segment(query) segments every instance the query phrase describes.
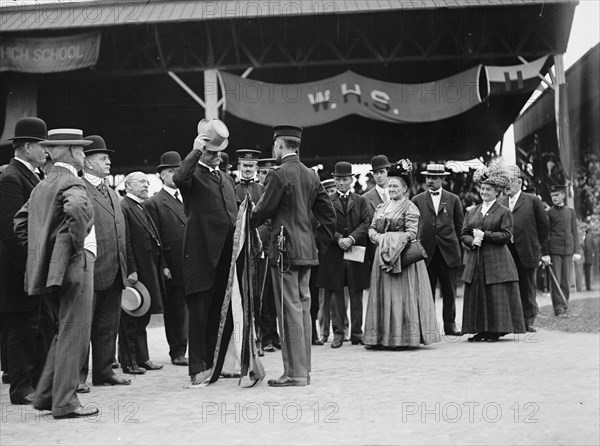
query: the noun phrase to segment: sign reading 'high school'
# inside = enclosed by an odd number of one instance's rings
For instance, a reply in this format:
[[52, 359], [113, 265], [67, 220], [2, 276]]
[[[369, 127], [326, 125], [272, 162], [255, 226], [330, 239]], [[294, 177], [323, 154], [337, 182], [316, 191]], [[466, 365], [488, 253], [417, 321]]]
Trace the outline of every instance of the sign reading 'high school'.
[[48, 73], [69, 71], [84, 68], [95, 65], [98, 58], [100, 43], [100, 32], [93, 32], [73, 36], [36, 38], [9, 38], [0, 40], [0, 71], [14, 71], [32, 73]]

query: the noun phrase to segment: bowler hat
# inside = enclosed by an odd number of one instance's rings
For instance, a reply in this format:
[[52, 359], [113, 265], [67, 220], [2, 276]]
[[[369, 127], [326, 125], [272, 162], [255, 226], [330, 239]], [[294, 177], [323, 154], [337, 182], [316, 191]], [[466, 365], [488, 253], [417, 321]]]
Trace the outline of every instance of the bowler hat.
[[210, 121], [206, 119], [202, 119], [197, 126], [199, 136], [205, 137], [206, 145], [206, 150], [215, 152], [225, 150], [228, 144], [229, 131], [224, 122], [218, 119], [211, 119]]
[[245, 161], [253, 161], [258, 162], [261, 152], [257, 150], [249, 149], [240, 149], [236, 151], [236, 152], [238, 156], [238, 162]]
[[445, 171], [445, 166], [442, 164], [428, 164], [426, 170], [427, 171], [421, 171], [422, 176], [423, 175], [430, 176], [445, 176], [449, 174], [450, 172]]
[[291, 125], [279, 125], [273, 127], [274, 134], [273, 135], [273, 141], [278, 137], [287, 137], [285, 136], [292, 137], [301, 138], [303, 129], [302, 127]]
[[92, 141], [92, 144], [85, 148], [84, 152], [86, 156], [95, 153], [114, 153], [114, 150], [106, 148], [105, 140], [101, 136], [95, 135], [91, 135], [84, 138], [86, 140]]
[[151, 300], [150, 294], [144, 284], [138, 280], [138, 281], [124, 289], [121, 296], [121, 307], [128, 315], [136, 317], [140, 317], [146, 314], [150, 308]]
[[67, 145], [88, 146], [92, 144], [92, 141], [83, 139], [83, 132], [81, 129], [65, 128], [53, 129], [48, 131], [48, 139], [40, 142], [41, 145], [46, 146]]
[[13, 137], [6, 139], [9, 140], [14, 140], [25, 139], [43, 141], [47, 139], [47, 127], [44, 121], [35, 117], [26, 117], [18, 120], [15, 126]]
[[160, 160], [160, 164], [157, 168], [158, 173], [165, 168], [175, 167], [179, 167], [181, 161], [181, 157], [179, 153], [175, 151], [169, 151], [162, 154]]
[[376, 171], [385, 168], [389, 168], [391, 164], [390, 163], [388, 159], [385, 155], [375, 155], [371, 160], [372, 171]]
[[340, 177], [353, 176], [352, 169], [352, 164], [348, 162], [344, 161], [339, 161], [341, 162], [336, 163], [333, 174], [334, 177]]

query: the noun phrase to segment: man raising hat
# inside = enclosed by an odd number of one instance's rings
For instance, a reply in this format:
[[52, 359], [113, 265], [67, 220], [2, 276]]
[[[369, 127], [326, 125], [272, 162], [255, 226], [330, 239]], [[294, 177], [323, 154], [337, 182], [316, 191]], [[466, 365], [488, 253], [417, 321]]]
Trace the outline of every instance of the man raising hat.
[[433, 296], [435, 301], [436, 289], [439, 280], [443, 302], [443, 311], [444, 331], [446, 335], [460, 336], [460, 332], [455, 323], [455, 316], [456, 276], [458, 268], [462, 264], [460, 238], [464, 217], [463, 209], [459, 197], [443, 189], [442, 184], [448, 173], [443, 164], [427, 164], [427, 170], [420, 172], [426, 177], [426, 185], [428, 190], [415, 196], [412, 200], [420, 211], [419, 230], [419, 236], [428, 257], [426, 261]]
[[268, 384], [275, 387], [304, 386], [310, 383], [311, 359], [311, 332], [309, 279], [311, 266], [318, 264], [317, 251], [311, 223], [311, 212], [322, 225], [328, 239], [334, 238], [336, 216], [332, 204], [319, 180], [318, 174], [301, 163], [298, 157], [301, 139], [302, 129], [295, 126], [285, 125], [274, 127], [273, 146], [273, 154], [281, 166], [269, 170], [265, 183], [265, 192], [253, 210], [251, 220], [253, 226], [258, 227], [271, 217], [273, 230], [269, 242], [269, 257], [272, 275], [275, 285], [275, 297], [280, 329], [284, 367], [283, 375], [277, 379], [269, 380]]
[[10, 138], [14, 151], [14, 156], [0, 176], [0, 317], [3, 327], [2, 364], [4, 372], [10, 371], [10, 387], [9, 396], [11, 404], [31, 404], [34, 390], [40, 375], [53, 333], [42, 342], [38, 342], [39, 315], [42, 302], [39, 295], [28, 296], [24, 289], [24, 278], [27, 250], [18, 240], [13, 229], [13, 219], [18, 210], [27, 202], [33, 189], [41, 181], [35, 170], [42, 166], [46, 159], [46, 150], [40, 143], [47, 139], [47, 130], [45, 122], [37, 118], [21, 118], [16, 124], [14, 137]]
[[[108, 148], [103, 138], [97, 135], [92, 135], [83, 139], [92, 143], [83, 150], [86, 156], [84, 164], [84, 174], [83, 179], [94, 208], [94, 222], [96, 238], [97, 254], [94, 270], [94, 299], [91, 338], [92, 360], [92, 384], [97, 385], [127, 385], [131, 383], [130, 379], [117, 376], [112, 369], [112, 365], [119, 326], [121, 307], [121, 292], [127, 285], [127, 264], [125, 222], [117, 194], [106, 183], [111, 167], [111, 155], [115, 151]], [[80, 389], [86, 389], [85, 384], [88, 373], [88, 360], [83, 363], [80, 379]]]
[[145, 201], [144, 205], [151, 217], [158, 231], [162, 242], [165, 262], [165, 269], [162, 270], [166, 293], [164, 301], [164, 323], [171, 361], [174, 365], [183, 366], [188, 366], [188, 361], [185, 357], [188, 340], [188, 315], [183, 284], [183, 245], [185, 225], [187, 220], [184, 209], [182, 195], [173, 180], [174, 173], [181, 163], [181, 158], [178, 152], [170, 151], [162, 154], [157, 170], [163, 183], [162, 189], [156, 194]]
[[79, 374], [88, 348], [92, 316], [94, 247], [85, 247], [85, 241], [93, 226], [93, 206], [89, 198], [85, 184], [77, 175], [84, 167], [84, 147], [93, 143], [83, 139], [83, 132], [78, 129], [56, 129], [48, 131], [48, 140], [41, 142], [47, 149], [54, 164], [46, 179], [38, 184], [31, 194], [29, 202], [15, 215], [15, 232], [22, 243], [28, 246], [26, 289], [29, 295], [43, 295], [53, 307], [53, 314], [58, 316], [56, 333], [47, 356], [45, 366], [36, 388], [34, 407], [39, 410], [51, 410], [54, 418], [83, 417], [98, 414], [97, 407], [86, 408], [81, 405], [76, 392], [79, 382]]

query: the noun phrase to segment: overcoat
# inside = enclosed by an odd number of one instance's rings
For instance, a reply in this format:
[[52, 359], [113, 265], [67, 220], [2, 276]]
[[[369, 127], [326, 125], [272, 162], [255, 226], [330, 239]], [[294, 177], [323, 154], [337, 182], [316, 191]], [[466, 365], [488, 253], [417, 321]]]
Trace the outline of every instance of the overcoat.
[[[507, 245], [511, 238], [513, 227], [513, 217], [509, 209], [501, 205], [496, 201], [487, 212], [485, 216], [481, 215], [481, 204], [470, 210], [465, 217], [461, 236], [463, 242], [466, 246], [465, 253], [465, 267], [462, 278], [465, 282], [470, 284], [473, 280], [474, 274], [477, 268], [478, 256], [483, 256], [485, 268], [485, 284], [490, 284], [514, 281], [518, 281], [518, 276], [515, 264]], [[481, 229], [484, 233], [483, 244], [478, 248], [473, 246], [473, 229]]]
[[363, 197], [350, 192], [345, 212], [338, 192], [334, 192], [330, 197], [336, 213], [336, 230], [333, 238], [321, 258], [318, 273], [317, 287], [331, 290], [337, 290], [343, 287], [345, 282], [354, 289], [365, 289], [369, 287], [370, 273], [370, 266], [369, 259], [365, 255], [365, 263], [348, 262], [351, 273], [346, 276], [343, 257], [345, 252], [337, 245], [340, 238], [351, 236], [355, 239], [356, 245], [366, 247], [369, 241], [368, 232], [370, 221], [367, 204]]
[[440, 204], [436, 215], [430, 192], [426, 191], [416, 195], [412, 200], [420, 212], [419, 231], [418, 236], [428, 256], [426, 260], [428, 266], [438, 246], [446, 264], [450, 268], [461, 266], [461, 251], [460, 238], [464, 217], [462, 206], [458, 196], [442, 189]]
[[162, 295], [164, 288], [162, 280], [162, 269], [164, 265], [164, 260], [162, 254], [162, 245], [156, 228], [150, 217], [140, 204], [126, 195], [121, 201], [121, 206], [125, 219], [127, 239], [127, 260], [128, 266], [127, 275], [137, 271], [138, 279], [144, 284], [151, 296], [150, 313], [158, 314], [163, 312]]
[[228, 175], [222, 174], [218, 177], [210, 172], [208, 168], [198, 163], [201, 151], [197, 150], [192, 150], [181, 163], [173, 178], [175, 183], [183, 195], [185, 213], [188, 219], [184, 234], [183, 272], [185, 295], [209, 290], [212, 288], [217, 267], [227, 237], [232, 237], [237, 215], [237, 206], [233, 179]]
[[[533, 195], [521, 192], [519, 197], [512, 210], [513, 222], [513, 243], [518, 255], [519, 260], [524, 268], [533, 269], [538, 266], [540, 258], [542, 246], [546, 241], [549, 229], [548, 217], [540, 199]], [[502, 206], [509, 207], [509, 197], [503, 197], [499, 202]]]
[[29, 298], [24, 290], [24, 278], [27, 255], [26, 249], [20, 242], [14, 232], [13, 225], [14, 216], [28, 200], [33, 189], [41, 180], [21, 162], [13, 158], [0, 175], [0, 311], [20, 312], [33, 309], [39, 300], [33, 298]]
[[186, 220], [183, 204], [162, 188], [158, 193], [146, 200], [144, 204], [157, 228], [162, 242], [164, 258], [166, 266], [170, 270], [172, 277], [172, 281], [179, 284], [183, 284], [183, 237]]

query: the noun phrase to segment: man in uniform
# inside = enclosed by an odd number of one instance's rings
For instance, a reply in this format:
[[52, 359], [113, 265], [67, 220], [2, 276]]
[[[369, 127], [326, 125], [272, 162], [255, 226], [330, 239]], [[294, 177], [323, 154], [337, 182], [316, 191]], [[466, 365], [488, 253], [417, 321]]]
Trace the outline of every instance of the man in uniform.
[[264, 185], [267, 174], [269, 169], [276, 166], [276, 158], [264, 158], [258, 160], [258, 180], [260, 184]]
[[173, 180], [174, 173], [181, 163], [181, 158], [178, 152], [174, 151], [162, 153], [157, 170], [163, 183], [162, 189], [143, 203], [150, 215], [158, 231], [162, 243], [165, 262], [162, 273], [165, 286], [165, 298], [163, 302], [165, 330], [172, 364], [180, 366], [188, 366], [188, 361], [185, 357], [188, 340], [188, 315], [183, 284], [183, 242], [186, 219], [181, 193], [178, 189]]
[[443, 189], [442, 184], [448, 173], [443, 164], [429, 164], [426, 171], [421, 172], [426, 178], [426, 185], [428, 190], [415, 196], [412, 200], [420, 211], [419, 230], [419, 236], [428, 257], [426, 261], [433, 296], [435, 301], [436, 289], [439, 280], [443, 302], [443, 313], [444, 331], [446, 335], [459, 336], [460, 332], [455, 323], [455, 312], [456, 278], [458, 267], [462, 264], [460, 238], [464, 217], [463, 209], [459, 197]]
[[296, 126], [285, 125], [274, 127], [273, 152], [280, 166], [269, 171], [265, 183], [265, 192], [253, 210], [251, 221], [254, 227], [259, 226], [271, 217], [273, 230], [269, 241], [269, 252], [272, 276], [274, 280], [275, 297], [282, 341], [282, 352], [284, 367], [283, 375], [277, 379], [269, 380], [268, 384], [273, 387], [304, 386], [310, 383], [311, 359], [311, 329], [309, 279], [311, 266], [318, 264], [316, 244], [311, 223], [311, 211], [324, 228], [328, 237], [332, 238], [335, 231], [335, 212], [330, 200], [320, 182], [317, 173], [300, 162], [298, 152], [300, 146], [302, 129]]
[[522, 192], [523, 182], [523, 174], [517, 165], [510, 166], [511, 176], [509, 185], [506, 190], [507, 196], [499, 200], [500, 204], [509, 208], [513, 215], [513, 235], [508, 245], [516, 265], [519, 278], [519, 288], [526, 328], [527, 332], [535, 332], [534, 322], [539, 309], [536, 300], [535, 276], [541, 253], [541, 248], [546, 242], [549, 229], [549, 222], [541, 200], [535, 196]]

